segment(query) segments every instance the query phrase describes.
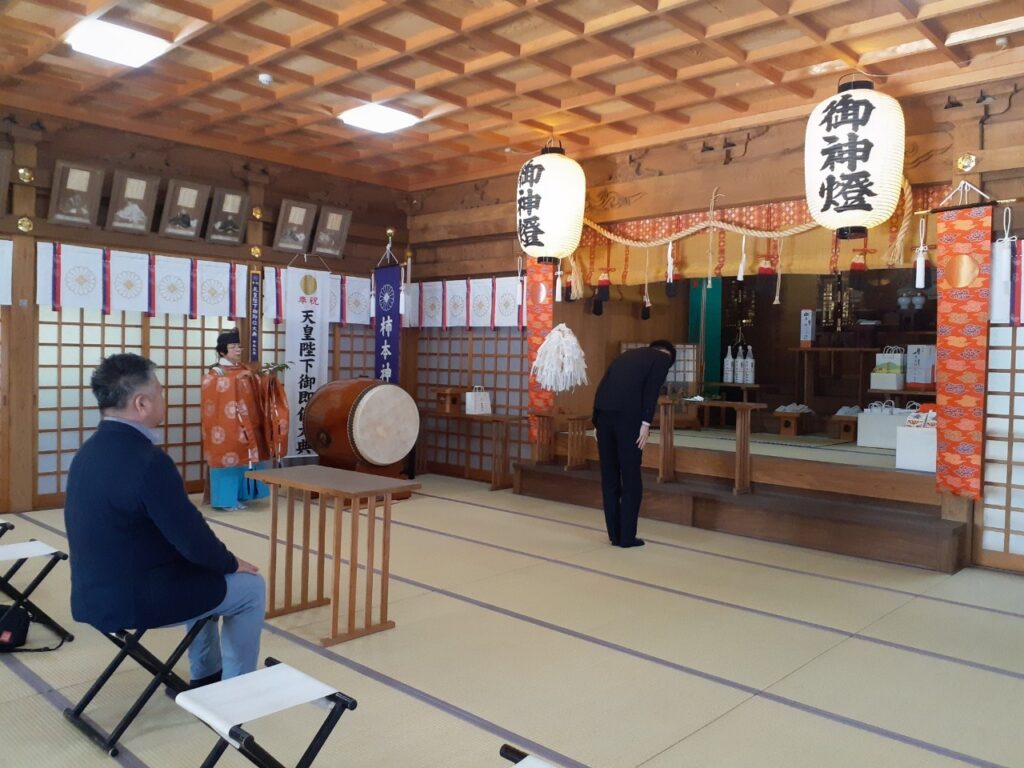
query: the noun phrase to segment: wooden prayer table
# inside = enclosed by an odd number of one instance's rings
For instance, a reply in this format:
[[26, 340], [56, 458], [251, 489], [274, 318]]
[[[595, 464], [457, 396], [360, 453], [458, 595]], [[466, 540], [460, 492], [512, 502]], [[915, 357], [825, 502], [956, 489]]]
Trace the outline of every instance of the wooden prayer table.
[[757, 384], [734, 383], [716, 382], [704, 382], [704, 388], [711, 388], [734, 389], [741, 391], [742, 402], [749, 402], [749, 393], [758, 391], [761, 385]]
[[[414, 481], [355, 472], [316, 465], [248, 471], [245, 476], [266, 483], [271, 489], [271, 521], [267, 619], [325, 605], [331, 604], [330, 634], [320, 641], [327, 646], [395, 627], [388, 618], [388, 600], [392, 496], [396, 492], [417, 490], [422, 486]], [[368, 513], [365, 547], [365, 591], [361, 627], [356, 623], [357, 584], [360, 567], [359, 532], [360, 511], [365, 506]], [[330, 597], [325, 593], [326, 527], [328, 498], [333, 501], [332, 580]], [[278, 604], [277, 574], [278, 568], [279, 524], [285, 517], [283, 600]], [[378, 498], [383, 506], [379, 579], [375, 573]], [[351, 509], [348, 548], [348, 565], [343, 564], [343, 513], [346, 507]], [[310, 547], [313, 495], [319, 495], [316, 551]], [[373, 617], [374, 582], [379, 582], [380, 605], [377, 619]], [[297, 600], [294, 587], [294, 556], [298, 552], [300, 574]], [[301, 542], [296, 543], [296, 517], [301, 523]], [[347, 614], [345, 627], [340, 626], [343, 603]], [[301, 516], [296, 514], [296, 505], [301, 495]], [[285, 501], [286, 513], [281, 512], [282, 496]]]
[[697, 403], [705, 409], [716, 409], [722, 411], [729, 409], [734, 410], [736, 415], [735, 433], [736, 437], [734, 494], [749, 494], [751, 473], [750, 462], [750, 449], [751, 415], [752, 411], [764, 409], [768, 406], [764, 403], [718, 401], [705, 401]]
[[[494, 491], [513, 487], [513, 478], [510, 466], [509, 429], [511, 425], [524, 421], [527, 417], [496, 414], [467, 414], [458, 412], [444, 413], [422, 409], [420, 418], [450, 419], [454, 421], [469, 424], [476, 423], [490, 425], [491, 437], [491, 471], [490, 490]], [[469, 469], [469, 461], [466, 465], [467, 474]], [[425, 432], [421, 429], [421, 437]], [[423, 451], [417, 450], [418, 455]]]

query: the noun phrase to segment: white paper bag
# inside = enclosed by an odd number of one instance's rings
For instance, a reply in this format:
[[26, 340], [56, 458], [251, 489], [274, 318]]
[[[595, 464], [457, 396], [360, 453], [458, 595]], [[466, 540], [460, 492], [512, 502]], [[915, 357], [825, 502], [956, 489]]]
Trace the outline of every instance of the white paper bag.
[[466, 393], [465, 398], [465, 413], [471, 415], [478, 415], [491, 414], [491, 400], [488, 392], [484, 390], [482, 386], [474, 386], [472, 391]]

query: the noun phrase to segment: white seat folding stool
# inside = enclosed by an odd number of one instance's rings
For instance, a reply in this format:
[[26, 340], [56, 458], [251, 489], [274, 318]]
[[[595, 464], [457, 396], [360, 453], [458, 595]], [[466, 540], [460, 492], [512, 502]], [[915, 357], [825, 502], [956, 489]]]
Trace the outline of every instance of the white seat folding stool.
[[499, 751], [501, 757], [523, 768], [555, 768], [549, 764], [539, 759], [508, 744], [503, 744]]
[[297, 768], [308, 768], [317, 756], [344, 712], [356, 709], [357, 701], [306, 674], [272, 658], [267, 658], [265, 667], [250, 673], [178, 694], [176, 703], [211, 728], [220, 737], [200, 768], [213, 768], [229, 745], [233, 747], [253, 764], [262, 768], [285, 768], [282, 764], [257, 743], [254, 737], [242, 728], [242, 724], [304, 704], [319, 702], [329, 707], [327, 716], [297, 764]]
[[[62, 642], [74, 640], [74, 636], [33, 602], [30, 597], [59, 562], [67, 559], [68, 555], [36, 539], [24, 542], [0, 545], [0, 563], [13, 561], [13, 565], [4, 574], [0, 575], [0, 592], [13, 601], [12, 605], [0, 615], [0, 635], [3, 631], [5, 623], [19, 609], [26, 611], [31, 621], [35, 622], [47, 627], [60, 637]], [[23, 591], [14, 587], [11, 581], [28, 560], [38, 557], [48, 557], [49, 559]], [[14, 525], [3, 521], [0, 525], [0, 537], [14, 529]]]

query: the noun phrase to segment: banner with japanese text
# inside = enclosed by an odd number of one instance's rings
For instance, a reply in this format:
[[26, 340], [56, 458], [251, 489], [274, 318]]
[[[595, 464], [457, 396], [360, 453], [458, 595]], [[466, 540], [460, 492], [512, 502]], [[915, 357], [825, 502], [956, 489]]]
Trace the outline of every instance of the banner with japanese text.
[[388, 383], [397, 383], [400, 370], [400, 346], [402, 319], [400, 309], [400, 294], [402, 279], [401, 266], [392, 265], [374, 269], [374, 283], [376, 294], [373, 298], [375, 305], [375, 378]]
[[328, 382], [329, 272], [289, 267], [284, 274], [286, 283], [283, 293], [285, 328], [285, 349], [283, 360], [289, 366], [285, 373], [285, 385], [290, 413], [294, 415], [290, 422], [287, 456], [312, 455], [314, 452], [305, 436], [303, 423], [305, 407], [317, 389]]

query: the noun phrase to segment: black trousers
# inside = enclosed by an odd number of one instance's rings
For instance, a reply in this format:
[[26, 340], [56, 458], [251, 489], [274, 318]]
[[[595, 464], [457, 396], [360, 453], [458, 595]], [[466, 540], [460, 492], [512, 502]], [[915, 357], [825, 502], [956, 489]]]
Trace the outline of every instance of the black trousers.
[[636, 445], [641, 423], [636, 414], [616, 411], [599, 411], [594, 415], [600, 463], [604, 511], [608, 535], [613, 544], [630, 543], [636, 538], [638, 516], [642, 496], [641, 451]]

